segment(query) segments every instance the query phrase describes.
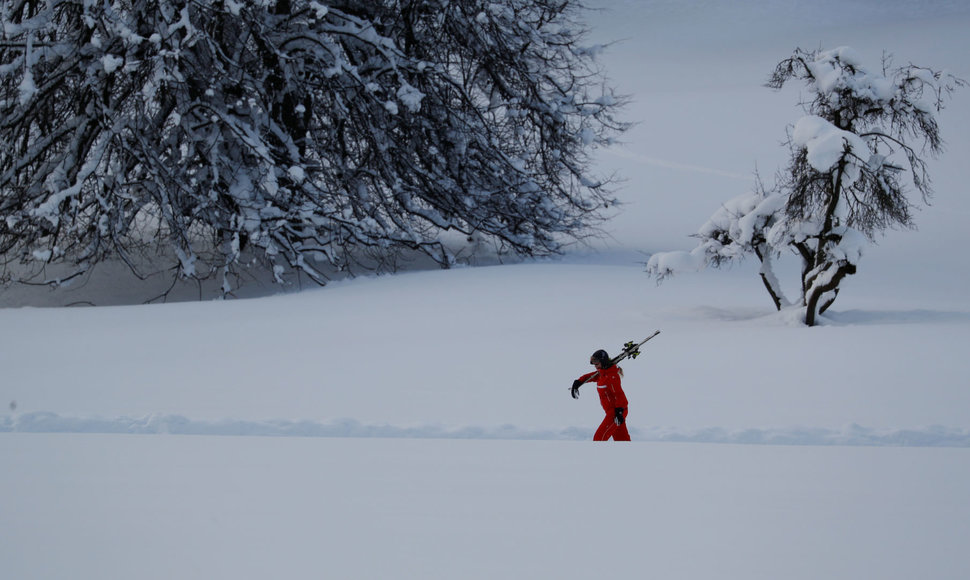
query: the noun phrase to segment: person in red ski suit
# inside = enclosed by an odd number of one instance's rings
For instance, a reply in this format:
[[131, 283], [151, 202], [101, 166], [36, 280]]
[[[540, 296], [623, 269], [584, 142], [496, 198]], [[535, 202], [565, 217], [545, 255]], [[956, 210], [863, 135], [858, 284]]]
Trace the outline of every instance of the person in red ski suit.
[[573, 397], [578, 399], [578, 388], [583, 384], [595, 378], [600, 401], [606, 415], [603, 421], [594, 434], [594, 441], [608, 441], [611, 437], [615, 441], [631, 441], [626, 424], [626, 419], [628, 415], [628, 402], [621, 385], [622, 369], [610, 363], [610, 356], [603, 350], [597, 350], [590, 359], [590, 364], [594, 365], [597, 370], [583, 375], [573, 383], [571, 391]]

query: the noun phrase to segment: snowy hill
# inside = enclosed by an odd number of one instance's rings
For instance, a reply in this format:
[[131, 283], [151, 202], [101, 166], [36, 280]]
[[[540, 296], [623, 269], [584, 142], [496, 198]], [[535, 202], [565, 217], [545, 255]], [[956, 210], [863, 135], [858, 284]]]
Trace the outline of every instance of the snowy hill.
[[[930, 166], [937, 197], [917, 218], [920, 231], [890, 232], [865, 256], [821, 326], [809, 330], [774, 312], [751, 263], [728, 271], [676, 277], [659, 286], [642, 272], [647, 253], [693, 247], [690, 235], [722, 202], [752, 187], [754, 169], [771, 176], [784, 160], [785, 127], [799, 117], [797, 90], [776, 93], [761, 86], [774, 65], [797, 47], [848, 45], [877, 62], [884, 51], [970, 79], [970, 7], [958, 2], [601, 2], [607, 10], [591, 15], [596, 40], [625, 39], [602, 55], [619, 90], [633, 95], [632, 120], [640, 122], [621, 147], [602, 153], [602, 165], [627, 177], [609, 240], [554, 261], [357, 278], [314, 289], [242, 300], [63, 308], [17, 307], [89, 302], [131, 303], [129, 289], [96, 283], [61, 294], [5, 294], [0, 317], [0, 573], [5, 578], [587, 578], [600, 575], [699, 579], [962, 579], [970, 576], [970, 389], [970, 305], [966, 221], [970, 214], [963, 160], [970, 156], [970, 91], [959, 92], [939, 119], [948, 151]], [[623, 362], [633, 445], [595, 445], [588, 440], [602, 416], [593, 392], [571, 399], [567, 387], [585, 371], [590, 352], [644, 336], [662, 330], [637, 360]]]

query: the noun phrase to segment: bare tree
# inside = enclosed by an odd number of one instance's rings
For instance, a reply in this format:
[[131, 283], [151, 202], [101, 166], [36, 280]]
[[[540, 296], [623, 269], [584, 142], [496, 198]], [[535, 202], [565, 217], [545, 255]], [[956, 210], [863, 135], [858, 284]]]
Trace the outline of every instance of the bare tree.
[[[759, 185], [756, 191], [730, 201], [698, 234], [701, 242], [694, 251], [653, 255], [647, 270], [661, 279], [678, 271], [718, 265], [753, 252], [762, 262], [761, 276], [778, 310], [789, 304], [771, 270], [771, 257], [792, 251], [802, 261], [800, 308], [804, 309], [805, 323], [811, 327], [834, 301], [844, 278], [855, 273], [865, 243], [874, 241], [875, 234], [892, 227], [913, 227], [912, 211], [917, 204], [928, 202], [932, 192], [923, 154], [937, 155], [943, 150], [936, 117], [950, 93], [965, 82], [952, 76], [912, 65], [891, 69], [891, 61], [884, 57], [882, 72], [867, 70], [849, 48], [806, 52], [799, 49], [777, 66], [767, 85], [778, 90], [791, 80], [803, 81], [812, 98], [803, 105], [806, 113], [789, 132], [790, 162], [770, 191]], [[920, 194], [917, 200], [910, 199], [911, 190]]]
[[346, 0], [324, 4], [311, 0], [124, 0], [107, 4], [66, 0], [2, 0], [0, 51], [0, 236], [2, 255], [35, 270], [52, 261], [70, 264], [76, 276], [102, 260], [119, 257], [138, 275], [145, 255], [155, 269], [166, 256], [179, 277], [201, 278], [222, 275], [228, 293], [230, 275], [243, 269], [269, 269], [281, 283], [294, 270], [324, 284], [328, 267], [343, 270], [362, 265], [378, 269], [401, 252], [420, 251], [447, 268], [454, 260], [447, 233], [484, 238], [503, 252], [534, 256], [558, 252], [564, 243], [590, 234], [603, 218], [602, 209], [613, 203], [608, 180], [591, 175], [589, 155], [627, 127], [614, 116], [623, 102], [607, 86], [590, 50], [582, 45], [581, 5], [571, 0]]

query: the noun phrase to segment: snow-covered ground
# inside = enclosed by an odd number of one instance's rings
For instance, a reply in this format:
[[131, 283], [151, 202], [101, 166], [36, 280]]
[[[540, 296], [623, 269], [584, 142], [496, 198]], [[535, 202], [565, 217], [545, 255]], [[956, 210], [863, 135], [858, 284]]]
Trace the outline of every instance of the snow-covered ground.
[[[635, 99], [629, 114], [640, 123], [601, 163], [627, 177], [620, 193], [627, 205], [612, 223], [612, 240], [554, 261], [357, 279], [297, 293], [247, 300], [88, 308], [15, 308], [29, 302], [15, 291], [0, 299], [0, 435], [0, 577], [13, 579], [376, 578], [582, 578], [615, 576], [682, 579], [964, 579], [970, 577], [970, 488], [970, 268], [965, 161], [970, 155], [970, 91], [959, 92], [939, 120], [949, 150], [930, 166], [937, 195], [912, 232], [891, 232], [868, 252], [821, 327], [807, 329], [774, 312], [751, 263], [728, 271], [677, 277], [658, 286], [642, 272], [643, 252], [692, 248], [691, 234], [719, 204], [750, 188], [755, 167], [768, 178], [784, 161], [784, 127], [799, 118], [798, 90], [776, 93], [761, 86], [774, 65], [794, 49], [847, 44], [877, 62], [883, 51], [970, 79], [970, 8], [958, 2], [597, 1], [609, 10], [593, 15], [596, 39], [627, 38], [604, 54], [612, 79]], [[594, 392], [571, 399], [567, 389], [597, 347], [609, 349], [661, 329], [638, 359], [624, 363], [633, 445], [588, 442], [601, 417]], [[30, 304], [123, 301], [94, 285], [36, 297]]]
[[181, 579], [241, 578], [468, 579], [520, 578], [825, 579], [960, 579], [968, 577], [966, 542], [970, 528], [966, 494], [970, 480], [970, 449], [745, 446], [638, 442], [627, 446], [551, 441], [512, 441], [11, 434], [0, 437], [2, 508], [0, 552], [4, 578]]

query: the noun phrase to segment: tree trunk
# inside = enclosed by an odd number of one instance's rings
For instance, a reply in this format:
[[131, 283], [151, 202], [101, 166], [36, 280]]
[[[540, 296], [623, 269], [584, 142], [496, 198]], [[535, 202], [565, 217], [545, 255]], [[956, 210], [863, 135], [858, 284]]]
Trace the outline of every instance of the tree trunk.
[[[805, 322], [807, 326], [814, 326], [816, 323], [816, 317], [817, 313], [822, 313], [818, 310], [820, 300], [826, 293], [836, 291], [844, 278], [848, 275], [855, 274], [856, 270], [855, 264], [844, 262], [837, 262], [839, 263], [829, 265], [823, 272], [835, 267], [836, 271], [827, 282], [820, 284], [813, 284], [806, 295], [806, 311]], [[822, 309], [821, 312], [831, 304], [830, 300]]]
[[814, 253], [808, 245], [804, 243], [797, 243], [792, 245], [798, 253], [802, 260], [801, 275], [801, 303], [804, 304], [808, 289], [808, 275], [814, 268], [813, 259]]
[[756, 246], [755, 253], [761, 262], [760, 277], [776, 308], [779, 312], [784, 307], [791, 304], [784, 295], [781, 289], [780, 283], [774, 273], [772, 266], [771, 256], [770, 252], [764, 252], [761, 248]]
[[839, 292], [839, 288], [835, 288], [833, 291], [823, 296], [818, 312], [820, 314], [824, 314], [827, 309], [833, 304], [837, 297]]

